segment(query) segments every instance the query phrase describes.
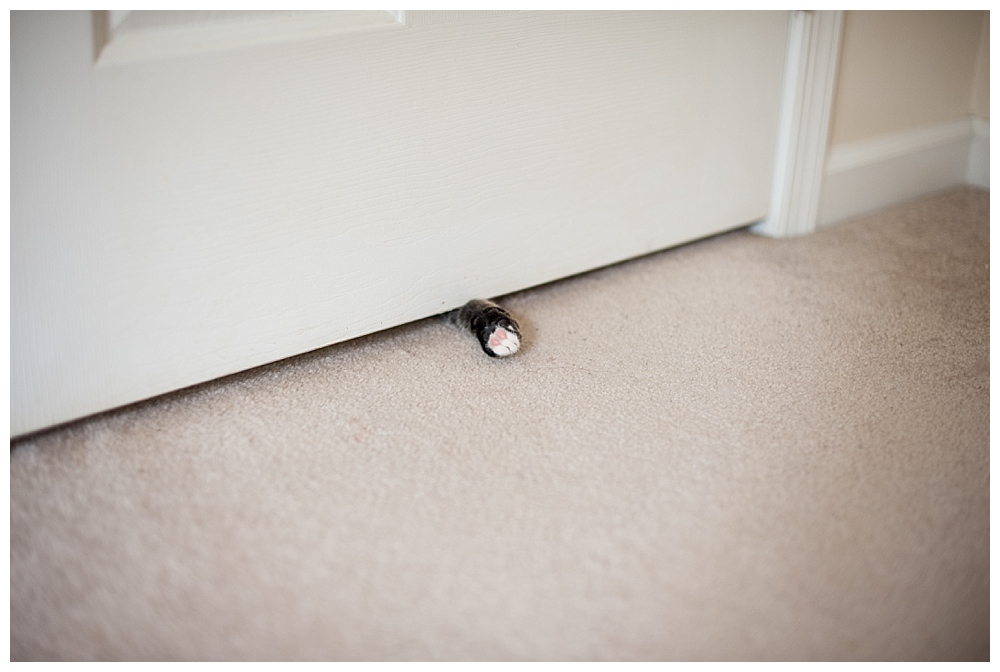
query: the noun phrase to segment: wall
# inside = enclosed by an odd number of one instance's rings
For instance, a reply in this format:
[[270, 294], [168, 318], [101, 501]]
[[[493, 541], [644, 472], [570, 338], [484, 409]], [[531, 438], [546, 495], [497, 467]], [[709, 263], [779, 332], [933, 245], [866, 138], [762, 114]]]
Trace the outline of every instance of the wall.
[[989, 13], [984, 11], [847, 11], [845, 21], [840, 67], [831, 126], [831, 144], [851, 142], [960, 118], [972, 113], [988, 119], [989, 34], [988, 29]]
[[983, 20], [973, 82], [972, 93], [970, 103], [970, 113], [984, 119], [989, 119], [989, 81], [990, 65], [989, 61], [990, 47], [989, 13], [985, 12], [985, 20]]
[[989, 189], [989, 13], [985, 11], [850, 11], [846, 13], [819, 212], [819, 225], [826, 225], [965, 183]]

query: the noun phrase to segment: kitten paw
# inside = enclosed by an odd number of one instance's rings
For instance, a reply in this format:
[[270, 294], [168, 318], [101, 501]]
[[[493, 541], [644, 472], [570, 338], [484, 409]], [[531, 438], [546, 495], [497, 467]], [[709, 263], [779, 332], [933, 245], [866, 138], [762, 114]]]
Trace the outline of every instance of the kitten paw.
[[476, 337], [485, 353], [491, 357], [506, 357], [514, 354], [519, 350], [521, 343], [520, 331], [516, 321], [506, 310], [491, 301], [477, 299], [473, 299], [452, 314], [452, 320], [459, 326], [472, 332]]
[[517, 352], [520, 346], [520, 341], [517, 333], [506, 329], [502, 326], [497, 326], [490, 335], [486, 345], [495, 357], [504, 357], [512, 355]]

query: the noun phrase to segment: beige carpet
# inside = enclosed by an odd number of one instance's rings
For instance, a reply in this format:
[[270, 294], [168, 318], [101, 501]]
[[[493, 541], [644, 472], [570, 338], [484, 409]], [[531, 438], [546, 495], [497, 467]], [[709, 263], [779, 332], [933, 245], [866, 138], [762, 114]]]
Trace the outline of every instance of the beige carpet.
[[787, 242], [736, 232], [518, 294], [505, 301], [525, 327], [526, 347], [512, 360], [489, 360], [476, 341], [436, 318], [377, 334], [15, 442], [10, 452], [12, 659], [988, 659], [989, 648], [989, 193], [961, 188]]

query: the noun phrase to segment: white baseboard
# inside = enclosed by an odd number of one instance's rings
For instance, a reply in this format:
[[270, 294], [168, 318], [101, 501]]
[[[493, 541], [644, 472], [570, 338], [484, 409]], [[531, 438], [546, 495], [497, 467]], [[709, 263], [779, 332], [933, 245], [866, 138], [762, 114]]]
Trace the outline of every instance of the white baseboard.
[[835, 145], [829, 149], [818, 222], [823, 226], [854, 216], [873, 211], [943, 189], [963, 184], [989, 188], [989, 122], [973, 117], [961, 119], [857, 142]]
[[970, 145], [968, 166], [966, 178], [966, 183], [978, 187], [989, 189], [990, 169], [990, 151], [989, 122], [977, 117], [972, 117], [972, 124], [973, 134]]

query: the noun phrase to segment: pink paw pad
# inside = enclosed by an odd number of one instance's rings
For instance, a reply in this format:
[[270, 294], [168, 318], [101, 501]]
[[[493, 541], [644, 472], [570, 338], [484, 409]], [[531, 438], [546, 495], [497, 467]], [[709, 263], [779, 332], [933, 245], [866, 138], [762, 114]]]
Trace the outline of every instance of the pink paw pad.
[[518, 350], [520, 345], [518, 336], [502, 327], [497, 327], [492, 333], [488, 341], [489, 348], [498, 356], [502, 357], [512, 355]]
[[506, 330], [499, 326], [493, 333], [490, 338], [489, 343], [493, 347], [500, 345], [502, 341], [508, 338], [508, 334]]

